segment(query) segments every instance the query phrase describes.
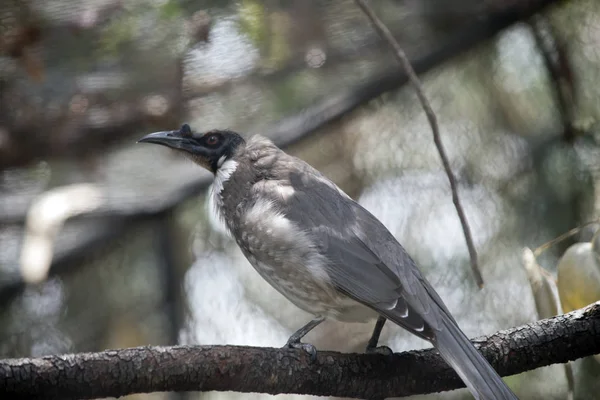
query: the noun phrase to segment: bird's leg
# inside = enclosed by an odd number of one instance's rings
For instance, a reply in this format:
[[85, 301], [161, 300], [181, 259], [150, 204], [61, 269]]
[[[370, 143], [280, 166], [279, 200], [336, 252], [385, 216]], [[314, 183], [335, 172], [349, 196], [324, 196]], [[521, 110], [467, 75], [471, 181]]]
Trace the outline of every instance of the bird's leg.
[[381, 346], [377, 347], [381, 332], [383, 328], [386, 321], [386, 318], [380, 315], [377, 320], [376, 324], [370, 339], [368, 342], [366, 349], [366, 353], [373, 354], [380, 354], [388, 356], [393, 354], [393, 351], [389, 347], [385, 346]]
[[287, 342], [284, 348], [291, 348], [302, 349], [308, 353], [313, 361], [316, 359], [317, 349], [311, 344], [301, 342], [301, 339], [313, 329], [326, 319], [324, 318], [326, 317], [318, 316], [299, 329], [294, 333], [290, 337]]

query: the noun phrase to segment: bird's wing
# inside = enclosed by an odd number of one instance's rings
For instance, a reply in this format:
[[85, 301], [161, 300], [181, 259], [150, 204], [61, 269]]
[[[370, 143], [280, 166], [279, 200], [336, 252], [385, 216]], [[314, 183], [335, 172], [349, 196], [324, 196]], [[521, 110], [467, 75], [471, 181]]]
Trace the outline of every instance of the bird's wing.
[[327, 271], [337, 288], [350, 297], [378, 311], [420, 337], [430, 340], [440, 327], [439, 312], [450, 315], [441, 299], [422, 275], [411, 258], [379, 220], [344, 193], [334, 184], [307, 164], [294, 162], [286, 173], [286, 179], [280, 181], [290, 185], [293, 194], [276, 199], [286, 217], [304, 229], [313, 236], [321, 251], [328, 259]]

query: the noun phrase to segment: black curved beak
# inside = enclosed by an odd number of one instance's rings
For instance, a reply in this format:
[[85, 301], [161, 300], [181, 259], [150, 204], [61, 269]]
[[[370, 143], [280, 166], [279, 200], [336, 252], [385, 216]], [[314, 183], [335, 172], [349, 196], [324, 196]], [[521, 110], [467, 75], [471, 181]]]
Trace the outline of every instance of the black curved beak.
[[149, 134], [145, 136], [138, 140], [138, 143], [144, 143], [142, 142], [157, 144], [169, 147], [175, 149], [189, 151], [192, 149], [193, 145], [192, 141], [186, 137], [182, 137], [180, 131], [162, 131]]

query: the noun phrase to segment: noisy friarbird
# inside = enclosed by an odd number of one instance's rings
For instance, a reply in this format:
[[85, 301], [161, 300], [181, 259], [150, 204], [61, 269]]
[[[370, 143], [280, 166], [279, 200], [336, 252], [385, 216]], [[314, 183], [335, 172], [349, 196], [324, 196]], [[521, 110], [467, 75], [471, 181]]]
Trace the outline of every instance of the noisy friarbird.
[[286, 346], [300, 348], [314, 353], [314, 347], [300, 341], [303, 336], [327, 318], [350, 322], [366, 322], [377, 319], [376, 328], [367, 350], [376, 352], [376, 342], [384, 322], [388, 319], [433, 344], [449, 365], [454, 369], [476, 399], [501, 400], [517, 398], [463, 333], [439, 296], [402, 246], [377, 218], [347, 195], [335, 184], [305, 162], [284, 152], [263, 136], [254, 136], [247, 140], [230, 130], [212, 130], [205, 133], [194, 133], [186, 123], [178, 130], [153, 133], [142, 138], [140, 142], [160, 144], [181, 152], [214, 175], [210, 198], [216, 213], [231, 234], [250, 263], [263, 278], [295, 305], [313, 315], [314, 319], [291, 336]]

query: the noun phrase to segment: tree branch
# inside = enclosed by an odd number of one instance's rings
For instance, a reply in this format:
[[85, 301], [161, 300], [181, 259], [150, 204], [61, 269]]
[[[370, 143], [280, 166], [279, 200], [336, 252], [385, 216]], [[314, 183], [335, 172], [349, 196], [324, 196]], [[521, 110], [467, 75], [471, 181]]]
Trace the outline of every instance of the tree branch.
[[[72, 399], [105, 397], [159, 391], [222, 391], [257, 392], [273, 394], [290, 393], [372, 399], [404, 396], [449, 390], [462, 387], [462, 381], [433, 349], [399, 353], [390, 358], [377, 355], [344, 354], [320, 351], [315, 362], [311, 363], [307, 354], [299, 350], [230, 346], [175, 346], [171, 347], [145, 347], [30, 359], [16, 359], [0, 360], [0, 392], [13, 399]], [[476, 341], [481, 351], [501, 375], [510, 375], [557, 363], [563, 363], [600, 352], [600, 301], [583, 309], [494, 334]]]

